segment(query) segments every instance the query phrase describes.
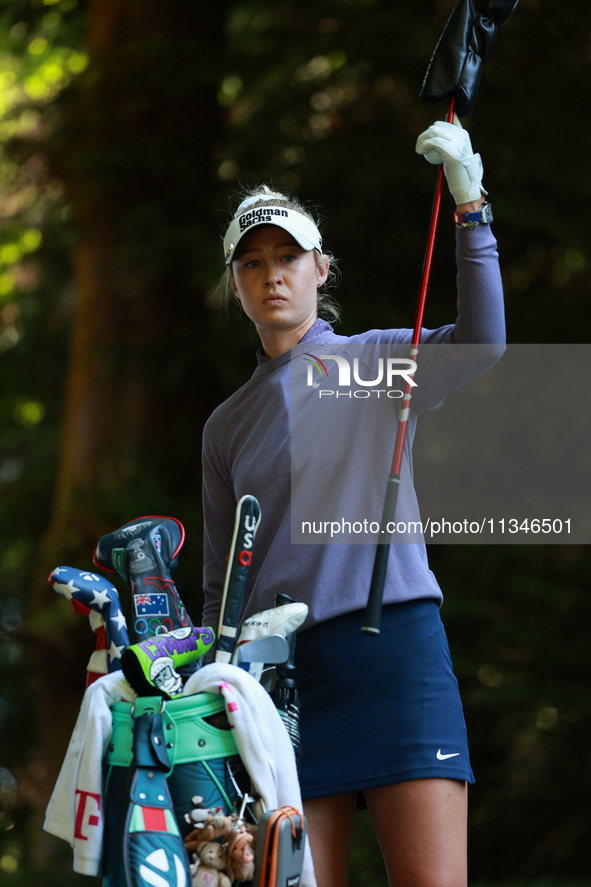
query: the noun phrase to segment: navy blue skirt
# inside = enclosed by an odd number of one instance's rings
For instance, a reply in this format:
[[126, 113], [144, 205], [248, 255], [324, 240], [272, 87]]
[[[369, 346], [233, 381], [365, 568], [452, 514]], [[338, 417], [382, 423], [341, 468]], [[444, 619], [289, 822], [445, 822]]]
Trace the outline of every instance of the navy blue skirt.
[[296, 645], [297, 675], [301, 701], [301, 721], [302, 761], [300, 770], [301, 796], [305, 799], [367, 789], [418, 778], [439, 777], [474, 782], [470, 764], [464, 713], [437, 601], [418, 600], [383, 607], [380, 635], [365, 635], [361, 630], [363, 612], [355, 612], [320, 624], [300, 633]]

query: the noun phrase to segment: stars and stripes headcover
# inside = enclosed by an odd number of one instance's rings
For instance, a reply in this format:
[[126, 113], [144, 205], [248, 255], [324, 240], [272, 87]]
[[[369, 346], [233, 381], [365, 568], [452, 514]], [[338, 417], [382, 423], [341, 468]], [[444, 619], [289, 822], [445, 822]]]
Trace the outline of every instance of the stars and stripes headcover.
[[76, 611], [87, 615], [92, 611], [100, 615], [103, 621], [106, 639], [106, 650], [108, 673], [121, 669], [121, 656], [124, 650], [129, 644], [129, 638], [126, 619], [122, 611], [117, 590], [108, 580], [91, 572], [67, 566], [59, 566], [52, 571], [48, 581], [59, 594], [71, 601], [73, 607]]

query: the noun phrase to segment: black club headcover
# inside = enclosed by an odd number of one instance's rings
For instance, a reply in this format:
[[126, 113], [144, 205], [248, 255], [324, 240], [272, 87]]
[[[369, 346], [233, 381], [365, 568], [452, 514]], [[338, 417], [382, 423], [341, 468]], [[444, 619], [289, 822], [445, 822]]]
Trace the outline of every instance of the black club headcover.
[[137, 642], [160, 633], [193, 626], [170, 574], [177, 567], [177, 555], [184, 542], [185, 534], [183, 525], [175, 518], [159, 516], [143, 516], [129, 522], [117, 530], [101, 538], [94, 553], [94, 562], [97, 567], [111, 573], [117, 573], [125, 579], [132, 595], [133, 605], [132, 629]]
[[432, 57], [419, 94], [420, 98], [431, 104], [456, 93], [455, 112], [461, 117], [467, 115], [473, 111], [480, 84], [483, 63], [491, 56], [495, 45], [497, 29], [513, 11], [517, 5], [518, 0], [459, 0], [451, 12]]

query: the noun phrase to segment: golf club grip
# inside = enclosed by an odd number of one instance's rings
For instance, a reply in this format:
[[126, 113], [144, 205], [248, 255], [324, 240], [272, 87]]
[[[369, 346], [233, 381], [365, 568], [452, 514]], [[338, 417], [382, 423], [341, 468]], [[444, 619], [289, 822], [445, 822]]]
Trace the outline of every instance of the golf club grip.
[[394, 521], [400, 485], [400, 474], [393, 474], [389, 475], [381, 522], [380, 540], [377, 544], [367, 604], [362, 627], [362, 631], [367, 634], [379, 634], [382, 602], [390, 550], [390, 545], [393, 533], [388, 531], [388, 525]]
[[258, 501], [254, 496], [246, 495], [239, 500], [236, 509], [234, 527], [226, 574], [218, 627], [215, 661], [229, 663], [235, 642], [241, 606], [251, 561], [255, 535], [260, 521], [261, 511]]
[[386, 543], [381, 543], [377, 545], [369, 593], [363, 621], [362, 631], [367, 634], [379, 634], [383, 594], [389, 556], [390, 545]]
[[291, 603], [294, 603], [294, 599], [288, 595], [283, 593], [277, 593], [275, 600], [275, 606], [277, 607], [284, 606]]

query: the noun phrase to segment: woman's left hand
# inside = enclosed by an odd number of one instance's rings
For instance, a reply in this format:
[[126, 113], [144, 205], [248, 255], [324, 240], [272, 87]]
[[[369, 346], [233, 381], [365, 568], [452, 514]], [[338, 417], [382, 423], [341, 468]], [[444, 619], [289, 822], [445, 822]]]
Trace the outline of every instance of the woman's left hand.
[[449, 189], [458, 207], [476, 201], [480, 203], [483, 194], [487, 193], [482, 186], [483, 167], [480, 155], [473, 152], [469, 135], [463, 128], [458, 117], [454, 114], [454, 123], [439, 121], [433, 124], [417, 138], [416, 152], [424, 155], [429, 162], [437, 165], [443, 163], [445, 174]]

